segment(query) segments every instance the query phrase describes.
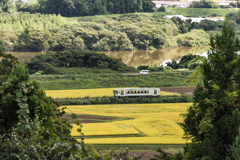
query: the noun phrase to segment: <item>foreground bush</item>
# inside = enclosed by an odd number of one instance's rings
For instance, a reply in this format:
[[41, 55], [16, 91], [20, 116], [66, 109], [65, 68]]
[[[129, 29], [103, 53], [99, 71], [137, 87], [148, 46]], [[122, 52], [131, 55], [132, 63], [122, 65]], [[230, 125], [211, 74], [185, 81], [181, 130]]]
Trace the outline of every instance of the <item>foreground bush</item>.
[[[0, 151], [0, 159], [10, 159], [8, 160], [17, 159], [56, 159], [77, 158], [79, 159], [85, 156], [84, 146], [72, 138], [70, 134], [72, 128], [68, 120], [59, 118], [64, 114], [64, 108], [60, 108], [60, 105], [52, 99], [46, 96], [44, 92], [38, 86], [37, 82], [29, 80], [29, 74], [26, 68], [21, 64], [17, 64], [12, 70], [9, 79], [1, 85], [0, 90], [0, 144], [1, 142]], [[80, 131], [78, 135], [82, 135]], [[80, 125], [78, 121], [78, 126]]]

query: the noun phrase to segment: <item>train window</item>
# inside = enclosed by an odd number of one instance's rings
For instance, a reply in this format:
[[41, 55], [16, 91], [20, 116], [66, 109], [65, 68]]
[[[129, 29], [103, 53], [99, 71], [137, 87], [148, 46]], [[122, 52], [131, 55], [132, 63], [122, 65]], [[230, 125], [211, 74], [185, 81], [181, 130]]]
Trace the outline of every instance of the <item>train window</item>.
[[143, 91], [140, 92], [143, 93]]
[[147, 93], [149, 93], [148, 89], [146, 92]]
[[133, 92], [136, 93], [136, 91]]
[[129, 92], [130, 91], [125, 92], [128, 94]]
[[137, 92], [140, 93], [140, 91]]
[[157, 90], [154, 90], [154, 94], [157, 94]]
[[133, 91], [130, 92], [133, 93]]
[[124, 95], [124, 91], [122, 89], [121, 94], [122, 95]]

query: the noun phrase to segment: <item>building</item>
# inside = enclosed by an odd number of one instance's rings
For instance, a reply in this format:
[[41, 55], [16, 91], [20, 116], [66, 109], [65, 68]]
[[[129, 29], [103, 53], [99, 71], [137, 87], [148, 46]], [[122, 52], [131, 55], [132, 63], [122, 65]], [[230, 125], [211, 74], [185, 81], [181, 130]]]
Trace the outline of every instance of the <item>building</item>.
[[232, 3], [237, 3], [237, 1], [217, 1], [219, 2], [215, 2], [220, 6], [229, 6], [231, 2]]
[[25, 4], [30, 2], [27, 0], [19, 0], [15, 2], [13, 2], [13, 5], [19, 8], [20, 8]]
[[191, 23], [194, 22], [200, 23], [202, 20], [207, 20], [216, 21], [220, 21], [218, 20], [224, 21], [224, 18], [209, 18], [195, 17], [185, 17], [182, 15], [167, 15], [162, 18], [167, 18], [171, 19], [173, 17], [177, 17], [184, 21], [188, 19], [191, 19]]
[[156, 8], [160, 8], [162, 6], [166, 7], [171, 6], [176, 6], [178, 8], [185, 8], [189, 7], [189, 6], [191, 2], [179, 1], [152, 1], [155, 5]]

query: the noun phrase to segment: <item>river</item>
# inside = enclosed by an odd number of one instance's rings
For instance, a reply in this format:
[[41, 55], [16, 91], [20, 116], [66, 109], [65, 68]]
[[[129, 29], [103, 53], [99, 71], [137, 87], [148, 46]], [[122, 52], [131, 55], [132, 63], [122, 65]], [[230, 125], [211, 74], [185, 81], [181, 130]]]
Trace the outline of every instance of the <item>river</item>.
[[182, 56], [191, 54], [196, 55], [201, 55], [205, 56], [207, 52], [208, 48], [209, 47], [200, 47], [196, 48], [186, 47], [178, 47], [174, 48], [168, 49], [146, 50], [124, 51], [117, 51], [103, 52], [107, 55], [113, 58], [123, 59], [121, 61], [129, 66], [131, 66], [136, 67], [140, 65], [147, 65], [152, 66], [156, 65], [157, 66], [161, 65], [165, 66], [167, 61], [168, 62], [174, 60], [178, 61], [180, 60]]
[[[111, 57], [121, 59], [123, 63], [127, 64], [125, 65], [136, 67], [140, 65], [147, 65], [152, 66], [157, 65], [157, 66], [161, 65], [165, 65], [165, 61], [166, 62], [174, 60], [178, 61], [182, 56], [190, 54], [197, 55], [201, 55], [205, 54], [208, 49], [208, 47], [197, 47], [199, 48], [193, 47], [175, 47], [177, 48], [166, 49], [146, 50], [125, 51], [118, 51], [102, 52]], [[14, 56], [18, 58], [20, 62], [24, 63], [29, 61], [36, 56], [42, 54], [46, 54], [43, 52], [11, 52]]]

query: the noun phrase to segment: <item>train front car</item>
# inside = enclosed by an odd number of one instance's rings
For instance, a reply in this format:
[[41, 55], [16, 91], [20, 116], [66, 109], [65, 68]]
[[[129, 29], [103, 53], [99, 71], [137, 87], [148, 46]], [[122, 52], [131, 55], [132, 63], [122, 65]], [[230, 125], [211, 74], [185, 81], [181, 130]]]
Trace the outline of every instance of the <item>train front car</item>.
[[160, 88], [127, 88], [125, 89], [114, 89], [113, 92], [113, 96], [115, 97], [119, 97], [117, 98], [122, 97], [159, 97], [160, 95]]

